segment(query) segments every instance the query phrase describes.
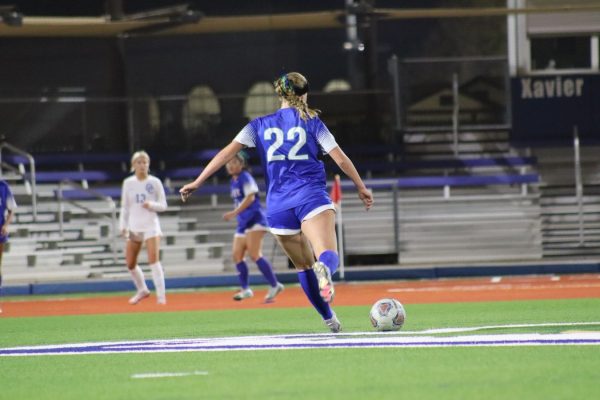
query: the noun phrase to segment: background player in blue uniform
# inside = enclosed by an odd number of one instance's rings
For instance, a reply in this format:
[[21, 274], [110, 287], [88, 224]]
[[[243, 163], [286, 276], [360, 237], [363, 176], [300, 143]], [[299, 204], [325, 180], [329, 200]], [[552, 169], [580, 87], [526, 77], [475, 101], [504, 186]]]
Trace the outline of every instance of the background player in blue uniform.
[[329, 154], [339, 167], [355, 184], [359, 196], [367, 210], [372, 206], [373, 198], [351, 161], [337, 144], [333, 136], [318, 116], [318, 111], [309, 108], [307, 103], [308, 81], [299, 73], [291, 72], [281, 76], [274, 84], [281, 101], [281, 107], [277, 112], [253, 120], [243, 128], [237, 136], [211, 160], [195, 181], [184, 186], [180, 191], [183, 201], [244, 147], [256, 147], [264, 168], [267, 181], [267, 220], [271, 231], [299, 271], [298, 276], [304, 292], [332, 332], [340, 332], [341, 324], [329, 305], [334, 293], [331, 276], [337, 269], [339, 262], [336, 243], [334, 207], [326, 191], [326, 177], [323, 164], [318, 158], [319, 153]]
[[[9, 186], [4, 180], [0, 180], [0, 290], [1, 292], [2, 280], [2, 257], [4, 249], [4, 245], [8, 239], [8, 228], [11, 221], [13, 213], [16, 208], [16, 202]], [[2, 311], [0, 307], [0, 314]]]
[[249, 172], [245, 169], [246, 163], [246, 155], [238, 152], [235, 157], [226, 164], [226, 169], [231, 178], [231, 196], [234, 201], [234, 209], [222, 215], [225, 220], [237, 219], [238, 224], [233, 243], [233, 259], [239, 274], [241, 290], [233, 296], [234, 300], [242, 300], [253, 296], [253, 292], [249, 287], [248, 267], [244, 260], [246, 251], [257, 265], [259, 269], [269, 284], [270, 288], [265, 298], [265, 302], [271, 302], [285, 287], [277, 281], [271, 265], [262, 255], [262, 245], [267, 226], [266, 218], [260, 203], [258, 186]]

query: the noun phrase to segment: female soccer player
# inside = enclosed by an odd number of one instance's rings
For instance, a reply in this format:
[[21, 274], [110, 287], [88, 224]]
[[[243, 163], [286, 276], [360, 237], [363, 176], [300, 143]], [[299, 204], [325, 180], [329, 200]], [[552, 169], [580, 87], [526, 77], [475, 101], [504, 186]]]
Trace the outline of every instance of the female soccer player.
[[166, 304], [165, 284], [163, 268], [159, 260], [160, 238], [162, 234], [157, 213], [166, 210], [167, 206], [163, 185], [159, 179], [149, 174], [150, 157], [144, 150], [133, 153], [131, 160], [131, 170], [134, 174], [124, 180], [122, 188], [120, 223], [121, 234], [127, 239], [126, 248], [126, 263], [131, 275], [137, 291], [135, 295], [128, 302], [133, 305], [149, 296], [150, 292], [147, 288], [141, 268], [137, 264], [137, 259], [143, 243], [146, 244], [148, 259], [152, 274], [152, 278], [155, 286], [158, 304]]
[[[10, 188], [6, 181], [0, 179], [0, 252], [0, 291], [2, 284], [2, 273], [1, 269], [2, 265], [2, 257], [4, 249], [4, 245], [8, 239], [8, 228], [12, 220], [13, 213], [16, 208], [16, 203], [14, 197]], [[0, 313], [2, 313], [2, 309], [0, 307]]]
[[226, 165], [227, 172], [231, 177], [231, 196], [234, 201], [235, 209], [224, 214], [223, 219], [230, 220], [237, 217], [238, 226], [233, 240], [233, 259], [239, 274], [239, 278], [242, 289], [233, 296], [234, 300], [241, 300], [254, 296], [249, 286], [248, 266], [244, 261], [244, 256], [247, 252], [271, 286], [265, 298], [265, 302], [271, 302], [285, 288], [277, 280], [270, 263], [261, 254], [263, 240], [267, 227], [267, 221], [261, 206], [258, 194], [258, 186], [249, 172], [245, 169], [246, 163], [246, 155], [240, 152], [235, 155]]
[[277, 112], [253, 120], [243, 128], [237, 136], [210, 161], [197, 179], [181, 188], [180, 193], [184, 201], [212, 175], [231, 159], [244, 147], [256, 147], [261, 158], [267, 180], [267, 221], [272, 232], [296, 267], [301, 285], [308, 298], [332, 332], [340, 332], [341, 324], [329, 305], [335, 294], [331, 276], [337, 269], [339, 263], [334, 225], [335, 221], [334, 207], [326, 191], [326, 177], [323, 164], [317, 157], [320, 152], [327, 153], [353, 182], [366, 209], [371, 209], [373, 198], [350, 159], [346, 156], [322, 121], [317, 116], [319, 111], [309, 108], [307, 102], [308, 82], [304, 76], [294, 71], [283, 75], [273, 83], [281, 101], [281, 107]]

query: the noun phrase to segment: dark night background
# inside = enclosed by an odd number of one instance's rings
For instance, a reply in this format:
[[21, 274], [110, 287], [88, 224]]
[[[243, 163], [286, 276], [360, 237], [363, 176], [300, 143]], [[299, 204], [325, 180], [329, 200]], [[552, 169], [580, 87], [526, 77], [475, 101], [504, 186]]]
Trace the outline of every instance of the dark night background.
[[[80, 88], [89, 98], [107, 98], [185, 96], [197, 85], [209, 85], [221, 100], [221, 121], [211, 134], [210, 140], [185, 137], [180, 122], [182, 102], [159, 102], [162, 140], [144, 141], [148, 118], [145, 105], [134, 105], [135, 144], [163, 147], [166, 143], [175, 150], [188, 146], [218, 146], [231, 137], [247, 119], [242, 116], [243, 95], [255, 81], [270, 81], [283, 70], [299, 70], [309, 77], [312, 89], [319, 91], [331, 79], [342, 78], [352, 82], [354, 90], [385, 92], [391, 90], [386, 61], [395, 53], [399, 58], [487, 55], [505, 55], [506, 23], [504, 17], [492, 18], [430, 19], [379, 21], [374, 29], [362, 28], [359, 35], [366, 45], [365, 51], [351, 56], [342, 47], [346, 34], [344, 29], [300, 30], [166, 36], [139, 36], [120, 40], [116, 38], [0, 38], [0, 99], [31, 98], [56, 95], [60, 88]], [[83, 151], [94, 150], [127, 151], [127, 112], [122, 101], [90, 103], [86, 106], [58, 104], [50, 105], [23, 103], [6, 104], [0, 112], [1, 128], [7, 138], [36, 152], [67, 150]], [[344, 1], [227, 1], [189, 1], [190, 6], [208, 16], [246, 15], [344, 9]], [[382, 110], [376, 117], [373, 110], [360, 110], [367, 116], [356, 124], [329, 120], [349, 142], [358, 144], [367, 139], [383, 143], [388, 142], [390, 125], [386, 95], [374, 95], [367, 99], [359, 96], [347, 103], [350, 110], [359, 102]], [[105, 1], [30, 1], [0, 1], [0, 5], [14, 5], [26, 16], [98, 16], [107, 14]], [[377, 8], [414, 8], [468, 6], [503, 6], [505, 1], [375, 1]], [[139, 1], [123, 0], [123, 10], [126, 14], [182, 3], [175, 1]], [[326, 111], [331, 101], [315, 96], [315, 104]], [[437, 68], [430, 66], [422, 70], [435, 83]], [[447, 80], [447, 71], [440, 71], [440, 81]], [[31, 140], [24, 140], [25, 131]], [[35, 113], [37, 121], [31, 122]]]

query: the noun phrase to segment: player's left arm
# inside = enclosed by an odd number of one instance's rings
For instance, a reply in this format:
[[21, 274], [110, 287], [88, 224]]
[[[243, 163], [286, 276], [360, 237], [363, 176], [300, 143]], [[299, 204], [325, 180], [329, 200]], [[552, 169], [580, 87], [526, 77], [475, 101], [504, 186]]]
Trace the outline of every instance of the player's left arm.
[[323, 152], [328, 154], [345, 174], [352, 180], [356, 187], [358, 192], [358, 195], [367, 210], [371, 209], [373, 202], [373, 196], [370, 190], [366, 188], [366, 187], [354, 165], [347, 155], [343, 151], [337, 143], [334, 137], [325, 125], [320, 119], [316, 118], [314, 127], [313, 128], [316, 133], [316, 139]]
[[146, 201], [143, 205], [143, 207], [156, 212], [162, 212], [167, 209], [167, 205], [165, 193], [164, 188], [160, 180], [156, 179], [155, 190], [157, 194], [157, 198], [156, 201]]
[[336, 146], [328, 153], [341, 170], [353, 181], [357, 189], [359, 197], [368, 211], [371, 208], [373, 203], [373, 196], [370, 190], [367, 188], [351, 160], [343, 151], [339, 146]]

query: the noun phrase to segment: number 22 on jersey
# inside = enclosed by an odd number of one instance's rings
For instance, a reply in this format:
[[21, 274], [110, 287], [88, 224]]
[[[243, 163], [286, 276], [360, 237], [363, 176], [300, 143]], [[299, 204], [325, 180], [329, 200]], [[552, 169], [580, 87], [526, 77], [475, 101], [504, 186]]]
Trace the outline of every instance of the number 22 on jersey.
[[285, 142], [283, 141], [295, 142], [293, 146], [291, 147], [287, 156], [287, 160], [308, 160], [308, 154], [297, 154], [306, 142], [306, 131], [301, 127], [297, 126], [289, 129], [285, 135], [282, 129], [276, 128], [269, 128], [264, 131], [264, 137], [266, 141], [270, 141], [274, 138], [274, 142], [269, 147], [267, 151], [267, 162], [280, 161], [286, 160], [286, 154], [275, 154]]

